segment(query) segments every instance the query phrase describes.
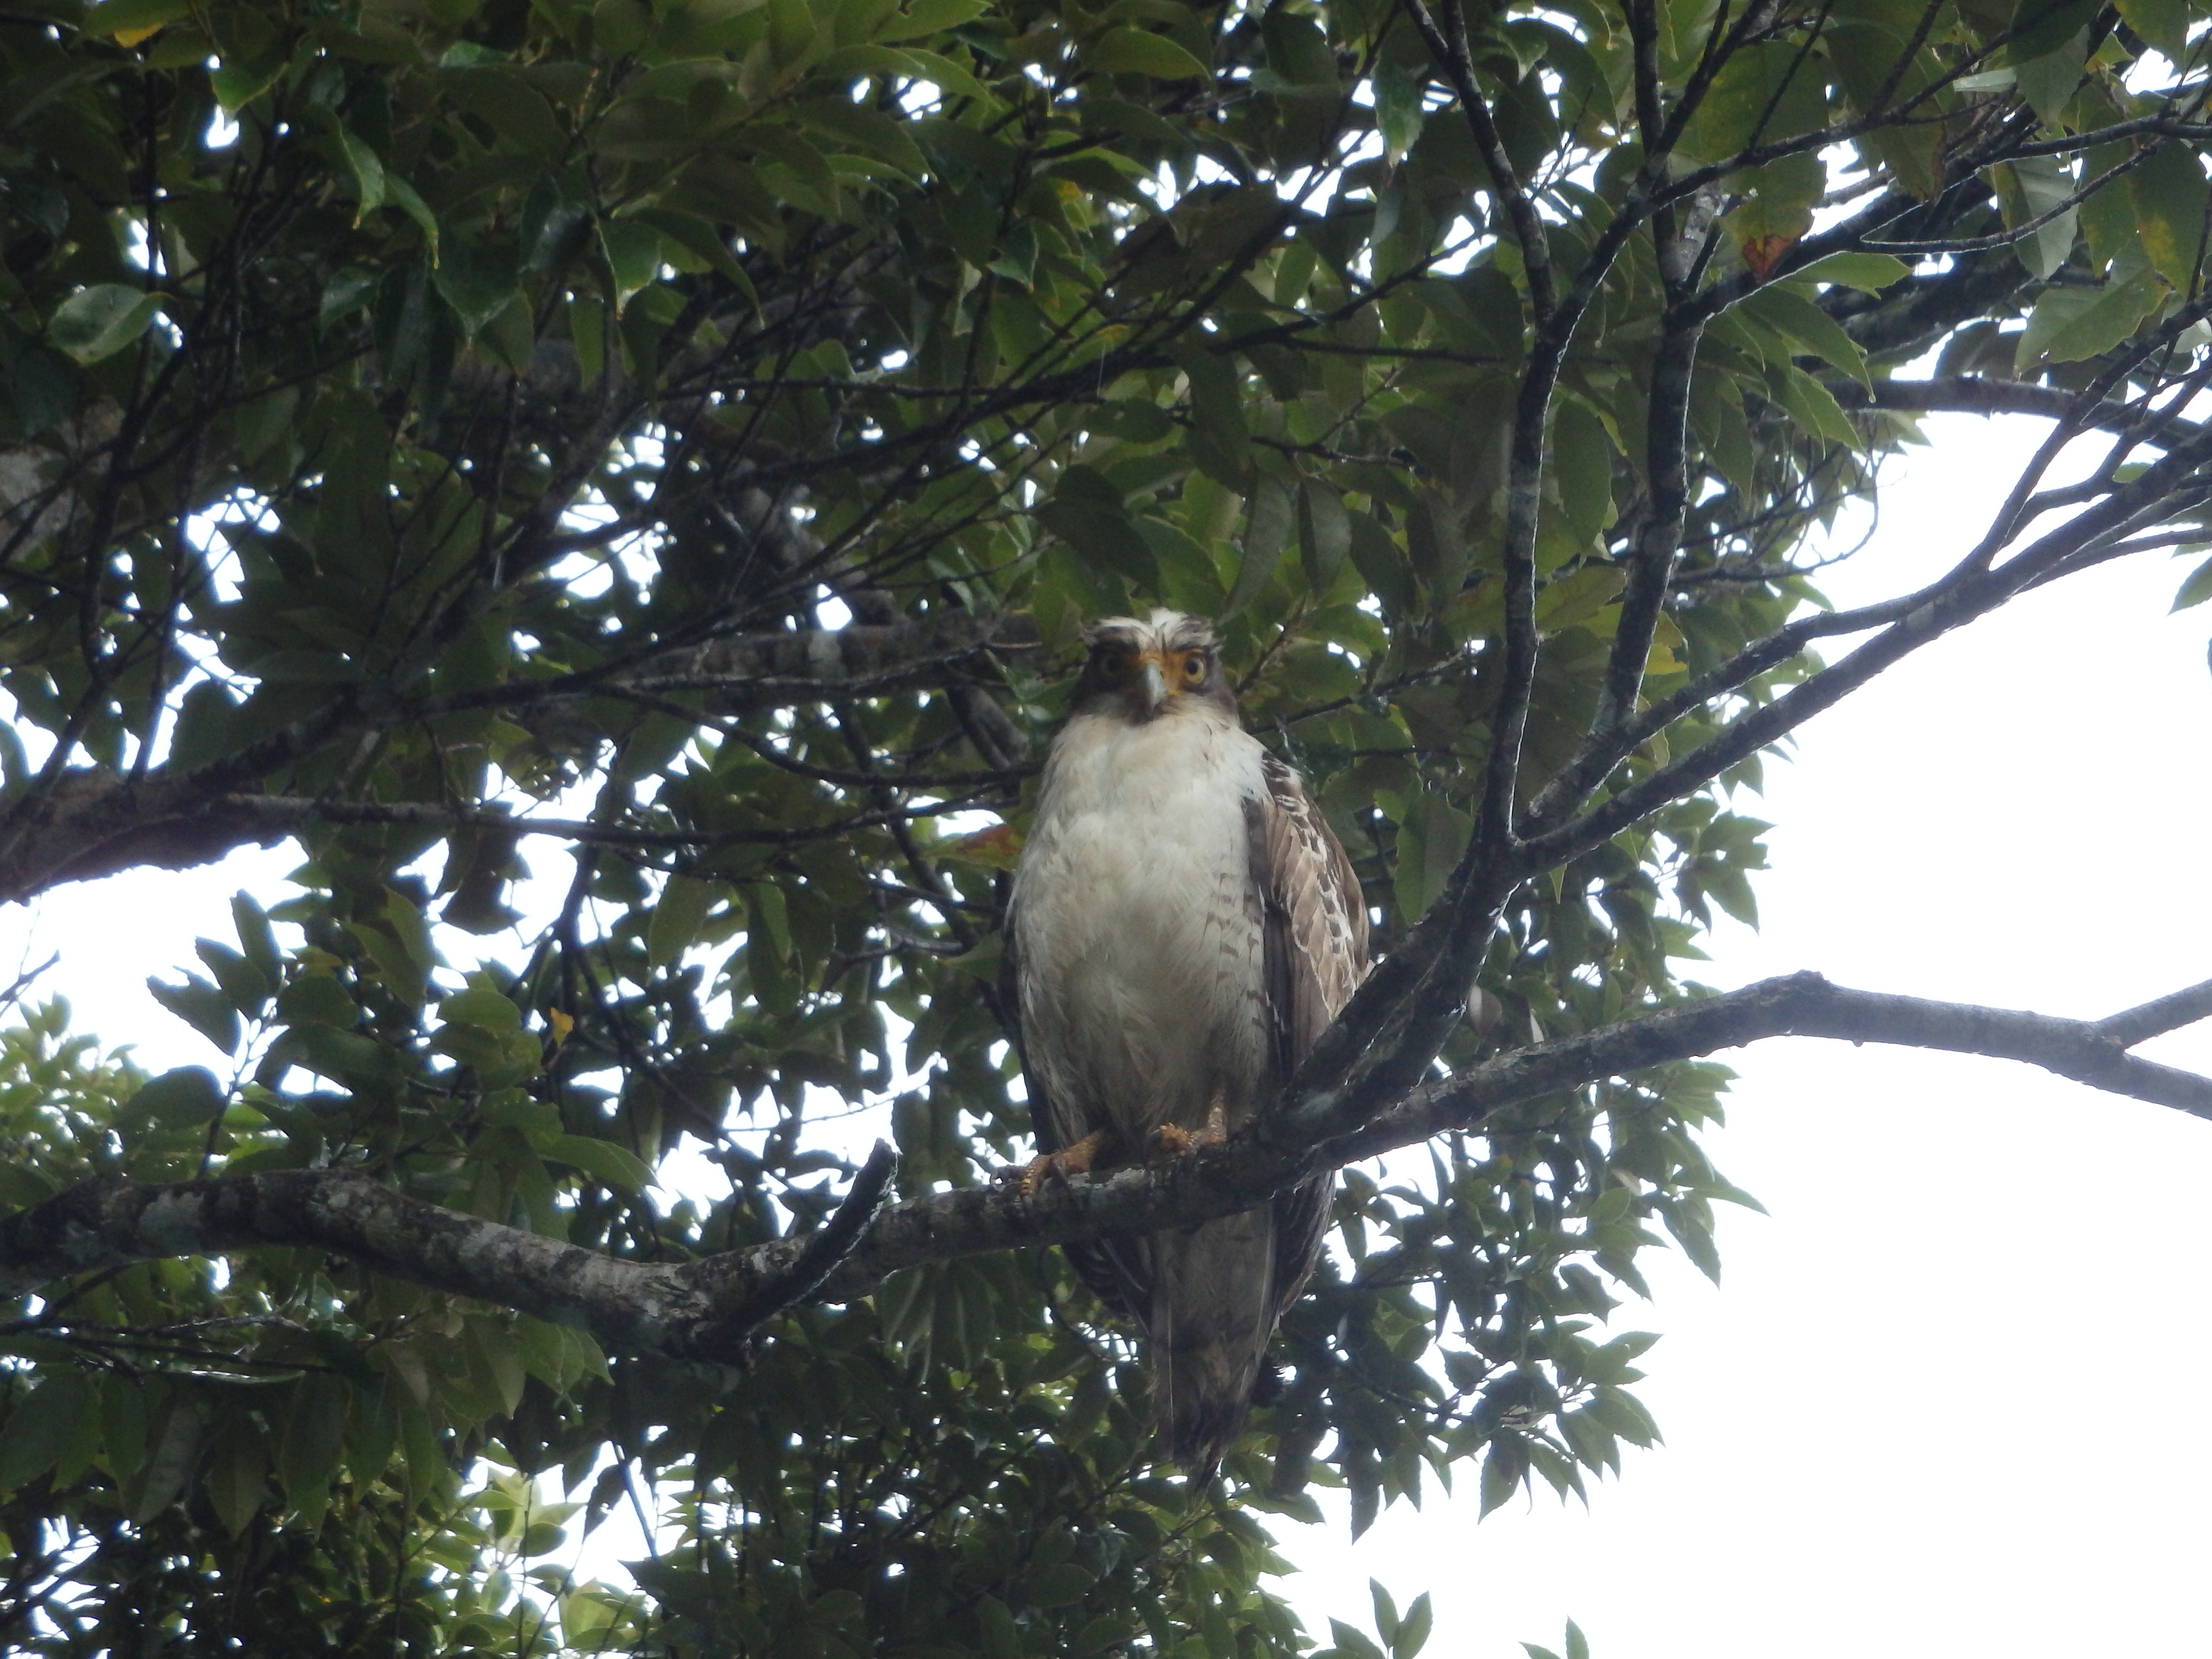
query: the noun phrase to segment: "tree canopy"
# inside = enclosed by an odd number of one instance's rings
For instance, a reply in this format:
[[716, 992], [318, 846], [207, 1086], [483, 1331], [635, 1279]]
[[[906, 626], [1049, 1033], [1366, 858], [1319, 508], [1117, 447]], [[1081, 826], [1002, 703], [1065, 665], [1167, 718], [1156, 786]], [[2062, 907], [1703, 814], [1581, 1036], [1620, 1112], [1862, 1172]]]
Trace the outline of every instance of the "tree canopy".
[[[0, 1634], [21, 1650], [1203, 1655], [1419, 1650], [1425, 1604], [1321, 1637], [1268, 1589], [1267, 1515], [1311, 1516], [1315, 1485], [1348, 1487], [1355, 1527], [1438, 1480], [1573, 1491], [1656, 1432], [1632, 1390], [1649, 1337], [1607, 1326], [1645, 1249], [1668, 1239], [1711, 1271], [1712, 1205], [1741, 1199], [1698, 1147], [1727, 1079], [1711, 1053], [1784, 1031], [1990, 1054], [2211, 1116], [2212, 1084], [2128, 1051], [2212, 1010], [2209, 986], [2097, 1021], [1951, 1006], [1794, 977], [1717, 996], [1688, 978], [1715, 913], [1753, 917], [1762, 757], [1805, 720], [1936, 636], [2100, 563], [2212, 543], [2206, 36], [2196, 0], [1558, 0], [1555, 4], [806, 0], [18, 0], [0, 15], [0, 897], [291, 840], [301, 862], [157, 993], [209, 1044], [206, 1062], [150, 1077], [27, 999], [0, 1042]], [[1250, 726], [1309, 778], [1364, 881], [1381, 963], [1274, 1111], [1224, 1147], [1027, 1196], [991, 1176], [1027, 1148], [1024, 1100], [994, 982], [1007, 877], [1084, 620], [1163, 604], [1216, 619]], [[1271, 1395], [1210, 1493], [1154, 1467], [1134, 1350], [1048, 1243], [1211, 1216], [1388, 1149], [1389, 1176], [1346, 1170], [1324, 1269], [1279, 1337]], [[1932, 550], [1923, 586], [1850, 612], [1825, 605], [1809, 554], [1933, 410], [2035, 413], [2051, 434], [1977, 546]], [[617, 1504], [653, 1510], [681, 1536], [623, 1588], [576, 1582], [546, 1558]]]

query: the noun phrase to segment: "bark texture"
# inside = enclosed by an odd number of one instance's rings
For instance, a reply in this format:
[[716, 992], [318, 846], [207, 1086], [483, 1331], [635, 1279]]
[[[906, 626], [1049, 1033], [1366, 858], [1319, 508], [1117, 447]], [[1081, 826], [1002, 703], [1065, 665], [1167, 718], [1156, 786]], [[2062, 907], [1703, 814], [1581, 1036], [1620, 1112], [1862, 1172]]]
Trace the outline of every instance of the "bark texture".
[[411, 1197], [360, 1173], [341, 1169], [255, 1173], [170, 1183], [92, 1181], [0, 1221], [0, 1295], [21, 1296], [75, 1275], [154, 1259], [301, 1247], [324, 1249], [398, 1279], [584, 1328], [608, 1346], [692, 1358], [734, 1358], [763, 1322], [802, 1300], [845, 1301], [871, 1293], [890, 1273], [963, 1255], [1198, 1223], [1246, 1209], [1315, 1172], [1471, 1126], [1511, 1102], [1789, 1034], [1946, 1050], [2029, 1063], [2093, 1087], [2212, 1119], [2212, 1079], [2130, 1054], [2130, 1046], [2212, 1015], [2212, 980], [2097, 1021], [1848, 989], [1803, 972], [1526, 1048], [1417, 1089], [1364, 1121], [1344, 1122], [1342, 1090], [1299, 1091], [1231, 1140], [1166, 1162], [1045, 1186], [1030, 1196], [1012, 1184], [940, 1192], [884, 1204], [896, 1159], [879, 1145], [833, 1217], [814, 1233], [681, 1264], [623, 1261]]

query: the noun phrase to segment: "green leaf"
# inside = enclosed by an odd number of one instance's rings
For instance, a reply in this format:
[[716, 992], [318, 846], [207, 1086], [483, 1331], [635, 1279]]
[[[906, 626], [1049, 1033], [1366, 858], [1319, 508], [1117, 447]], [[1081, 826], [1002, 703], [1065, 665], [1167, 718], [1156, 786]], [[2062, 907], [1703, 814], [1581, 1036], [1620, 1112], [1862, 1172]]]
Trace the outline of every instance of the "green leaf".
[[372, 147], [346, 127], [334, 109], [319, 102], [310, 108], [313, 119], [333, 139], [342, 161], [350, 175], [356, 199], [356, 226], [359, 227], [368, 213], [383, 204], [386, 194], [386, 176], [382, 161]]
[[2112, 281], [2101, 289], [2052, 288], [2039, 297], [2017, 347], [2016, 367], [2023, 372], [2039, 363], [2076, 362], [2099, 356], [2132, 336], [2142, 319], [2159, 304], [2164, 291], [2155, 277], [2146, 271], [2125, 279]]
[[1399, 831], [1395, 890], [1401, 914], [1412, 920], [1425, 915], [1443, 892], [1471, 836], [1474, 819], [1439, 794], [1425, 794], [1410, 806]]
[[1903, 279], [1911, 273], [1911, 266], [1892, 255], [1867, 252], [1839, 252], [1825, 256], [1790, 272], [1785, 282], [1791, 283], [1828, 283], [1877, 294]]
[[228, 1097], [212, 1071], [196, 1066], [173, 1068], [149, 1081], [134, 1093], [124, 1109], [130, 1116], [177, 1128], [205, 1124], [222, 1111]]
[[143, 334], [164, 304], [161, 295], [125, 284], [106, 283], [88, 287], [68, 297], [56, 310], [47, 326], [48, 342], [79, 364], [88, 365], [101, 361], [135, 342]]
[[1327, 593], [1350, 551], [1351, 526], [1339, 491], [1323, 480], [1309, 477], [1302, 483], [1299, 497], [1300, 550], [1310, 591], [1316, 596]]
[[1080, 463], [1066, 469], [1058, 483], [1054, 500], [1036, 510], [1038, 520], [1079, 554], [1134, 583], [1147, 594], [1158, 592], [1160, 580], [1154, 553], [1127, 514], [1120, 489], [1095, 467]]
[[[1997, 186], [2006, 225], [2017, 228], [2057, 209], [2075, 191], [2075, 181], [2056, 157], [2033, 156], [1989, 169]], [[2064, 264], [2072, 250], [2080, 215], [2078, 207], [2069, 208], [2013, 246], [2015, 253], [2030, 273], [2045, 279]]]
[[956, 27], [980, 15], [988, 9], [989, 0], [915, 0], [902, 11], [892, 15], [878, 26], [873, 35], [877, 42], [886, 43], [927, 37]]
[[381, 922], [348, 922], [345, 929], [365, 949], [386, 988], [410, 1006], [419, 1006], [427, 996], [429, 974], [437, 959], [421, 909], [397, 890], [386, 888]]
[[2080, 85], [2087, 52], [2087, 32], [2078, 31], [2051, 53], [2014, 64], [2015, 84], [2040, 119], [2048, 126], [2058, 127], [2063, 112]]
[[637, 52], [647, 40], [653, 16], [641, 0], [599, 0], [592, 11], [592, 46], [611, 57], [626, 57]]
[[722, 884], [676, 874], [667, 880], [647, 926], [647, 939], [649, 961], [656, 969], [672, 969], [697, 939], [708, 914], [723, 894]]
[[253, 896], [242, 890], [234, 895], [231, 908], [238, 939], [246, 958], [274, 985], [282, 979], [283, 957], [266, 912]]
[[1394, 1643], [1400, 1622], [1394, 1600], [1386, 1588], [1377, 1580], [1370, 1578], [1369, 1586], [1376, 1632], [1385, 1644]]
[[1504, 1504], [1521, 1490], [1527, 1467], [1527, 1455], [1518, 1438], [1509, 1433], [1492, 1439], [1484, 1456], [1480, 1484], [1480, 1515], [1486, 1516]]
[[1431, 1632], [1433, 1619], [1430, 1592], [1424, 1591], [1412, 1603], [1401, 1620], [1398, 1631], [1391, 1644], [1391, 1659], [1415, 1659], [1426, 1644]]
[[1613, 520], [1614, 448], [1602, 420], [1584, 403], [1578, 398], [1562, 398], [1554, 410], [1548, 459], [1559, 502], [1577, 548], [1591, 545]]
[[663, 259], [659, 234], [648, 226], [628, 218], [600, 222], [601, 245], [614, 283], [616, 308], [618, 313], [635, 295], [656, 279]]
[[1370, 513], [1362, 512], [1351, 514], [1351, 557], [1370, 591], [1395, 612], [1410, 610], [1417, 601], [1416, 589], [1404, 550], [1392, 538], [1389, 532]]
[[226, 1054], [235, 1051], [241, 1036], [239, 1014], [228, 997], [214, 984], [196, 975], [187, 975], [184, 984], [171, 987], [149, 977], [146, 987], [154, 999]]
[[321, 291], [318, 320], [325, 325], [355, 313], [369, 301], [376, 289], [377, 273], [363, 265], [346, 266], [332, 274]]
[[1071, 1605], [1081, 1600], [1089, 1591], [1096, 1578], [1094, 1573], [1075, 1563], [1062, 1563], [1042, 1568], [1030, 1577], [1026, 1589], [1031, 1600], [1039, 1607], [1049, 1608]]
[[243, 1533], [260, 1510], [265, 1496], [268, 1463], [265, 1443], [258, 1433], [240, 1433], [228, 1437], [210, 1455], [203, 1483], [219, 1520], [234, 1538]]
[[1211, 69], [1170, 38], [1132, 27], [1112, 29], [1080, 52], [1079, 60], [1086, 70], [1100, 73], [1138, 73], [1164, 80], [1211, 77]]
[[1609, 564], [1587, 567], [1546, 584], [1538, 594], [1533, 614], [1540, 634], [1549, 635], [1585, 621], [1599, 614], [1618, 596], [1626, 582], [1626, 574], [1620, 567]]
[[304, 974], [284, 987], [276, 998], [277, 1018], [288, 1025], [315, 1024], [344, 1030], [352, 1028], [360, 1019], [360, 1010], [339, 981], [326, 974]]
[[137, 1496], [131, 1506], [131, 1520], [143, 1528], [172, 1504], [183, 1491], [198, 1462], [205, 1423], [188, 1396], [173, 1396], [161, 1418], [159, 1437], [136, 1475]]
[[2202, 161], [2195, 146], [2178, 141], [2164, 141], [2128, 175], [2127, 182], [2141, 227], [2142, 242], [2154, 268], [2179, 290], [2191, 291], [2204, 248], [2207, 226], [2208, 189]]
[[210, 84], [223, 112], [232, 117], [276, 83], [281, 77], [284, 67], [281, 64], [259, 71], [227, 64], [210, 73]]
[[512, 246], [490, 245], [471, 240], [447, 240], [434, 275], [434, 284], [459, 319], [465, 334], [472, 340], [518, 296], [518, 259]]
[[2122, 19], [2177, 65], [2186, 62], [2186, 37], [2190, 17], [2189, 0], [2116, 0]]
[[80, 26], [87, 33], [112, 38], [125, 46], [135, 46], [167, 24], [190, 15], [189, 0], [103, 0], [83, 15]]
[[426, 244], [430, 264], [434, 268], [441, 263], [441, 230], [437, 218], [422, 198], [408, 181], [396, 174], [387, 174], [384, 180], [385, 192], [421, 229]]
[[425, 977], [441, 959], [428, 933], [427, 921], [422, 908], [398, 889], [386, 887], [384, 916], [406, 951], [410, 962]]
[[2014, 65], [2036, 61], [2058, 50], [2091, 21], [2100, 7], [2097, 0], [2016, 0], [2011, 21], [2014, 33], [2007, 52]]
[[0, 1493], [10, 1493], [51, 1469], [72, 1449], [91, 1395], [81, 1378], [64, 1370], [41, 1377], [0, 1427]]
[[[1893, 115], [1900, 106], [1909, 106], [1929, 87], [1936, 71], [1929, 57], [1913, 52], [1924, 9], [1918, 0], [1837, 0], [1827, 39], [1828, 57], [1852, 112], [1863, 116]], [[1905, 188], [1923, 199], [1931, 198], [1945, 183], [1940, 160], [1943, 139], [1940, 123], [1922, 122], [1879, 127], [1860, 143], [1890, 166]], [[2057, 46], [2077, 25], [2069, 25], [2036, 51], [2046, 52]], [[2040, 14], [2049, 14], [2048, 0], [2027, 0]], [[1901, 60], [1906, 67], [1901, 76], [1891, 73]]]
[[1827, 441], [1848, 447], [1862, 447], [1864, 440], [1825, 386], [1792, 365], [1780, 371], [1779, 400], [1796, 422]]
[[590, 1136], [560, 1134], [544, 1138], [537, 1146], [544, 1158], [569, 1164], [598, 1183], [616, 1190], [635, 1194], [652, 1185], [655, 1178], [651, 1167], [626, 1148]]
[[1252, 492], [1239, 571], [1228, 600], [1227, 612], [1232, 616], [1241, 611], [1263, 590], [1273, 577], [1289, 541], [1295, 517], [1294, 500], [1287, 485], [1271, 475], [1261, 475]]
[[1194, 342], [1186, 340], [1172, 343], [1167, 349], [1183, 373], [1189, 393], [1192, 419], [1186, 445], [1194, 461], [1209, 477], [1230, 489], [1243, 489], [1249, 463], [1250, 453], [1240, 374], [1226, 353], [1209, 350]]
[[1744, 313], [1779, 332], [1808, 351], [1870, 387], [1871, 380], [1865, 354], [1832, 317], [1817, 305], [1786, 286], [1778, 285], [1753, 295], [1741, 303]]
[[2177, 611], [2192, 607], [2212, 599], [2212, 559], [2195, 569], [2181, 586], [2169, 611]]
[[448, 68], [440, 77], [440, 85], [454, 103], [492, 127], [500, 139], [523, 155], [556, 163], [566, 148], [567, 137], [548, 100], [512, 63], [504, 59], [480, 67]]
[[1820, 69], [1792, 43], [1770, 42], [1742, 47], [1726, 58], [1683, 135], [1679, 153], [1689, 160], [1722, 161], [1746, 149], [1791, 138], [1827, 125], [1826, 102]]
[[984, 1659], [1015, 1659], [1021, 1651], [1018, 1630], [1010, 1610], [1000, 1598], [986, 1595], [975, 1603], [975, 1617], [981, 1636]]
[[305, 1522], [319, 1521], [328, 1503], [330, 1481], [336, 1470], [343, 1440], [347, 1386], [337, 1376], [311, 1372], [295, 1381], [276, 1444], [276, 1467], [291, 1507]]
[[441, 1000], [438, 1006], [441, 1018], [448, 1024], [462, 1024], [498, 1035], [521, 1030], [522, 1017], [520, 1009], [508, 998], [485, 985], [474, 985]]
[[240, 952], [217, 941], [202, 939], [196, 941], [197, 954], [213, 974], [218, 986], [242, 1017], [258, 1018], [264, 1010], [275, 988], [267, 975]]
[[759, 882], [749, 885], [745, 894], [750, 921], [750, 931], [760, 937], [778, 960], [788, 960], [794, 952], [787, 903], [782, 890], [773, 883]]
[[1274, 78], [1272, 89], [1292, 88], [1335, 95], [1340, 82], [1336, 56], [1318, 19], [1283, 6], [1269, 6], [1261, 16], [1261, 32], [1266, 49], [1267, 73]]
[[1393, 167], [1409, 153], [1420, 137], [1425, 118], [1419, 86], [1395, 60], [1386, 56], [1377, 63], [1372, 79], [1377, 130], [1384, 143], [1386, 161]]
[[270, 1048], [271, 1060], [301, 1066], [320, 1076], [356, 1086], [390, 1078], [398, 1064], [397, 1054], [367, 1036], [321, 1024], [301, 1024], [288, 1029]]
[[81, 379], [78, 367], [67, 355], [42, 343], [28, 340], [20, 343], [12, 358], [0, 372], [0, 407], [13, 417], [15, 432], [21, 438], [37, 437], [64, 419], [77, 406]]
[[884, 71], [930, 83], [955, 96], [975, 99], [988, 106], [993, 103], [988, 88], [961, 64], [944, 54], [917, 47], [865, 45], [842, 48], [823, 59], [817, 72], [826, 80]]
[[798, 112], [809, 125], [828, 132], [860, 153], [881, 161], [913, 179], [925, 178], [930, 167], [926, 155], [909, 131], [910, 123], [896, 119], [881, 111], [857, 105], [844, 98], [814, 100], [799, 106]]

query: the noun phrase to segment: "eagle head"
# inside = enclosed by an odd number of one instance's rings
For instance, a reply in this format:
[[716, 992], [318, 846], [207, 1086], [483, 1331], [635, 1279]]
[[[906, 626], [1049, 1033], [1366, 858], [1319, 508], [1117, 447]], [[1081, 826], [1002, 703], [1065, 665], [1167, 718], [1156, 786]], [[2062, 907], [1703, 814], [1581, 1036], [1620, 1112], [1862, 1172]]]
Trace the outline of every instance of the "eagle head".
[[1235, 720], [1235, 696], [1223, 673], [1213, 630], [1201, 618], [1158, 608], [1144, 618], [1124, 617], [1099, 619], [1085, 630], [1089, 655], [1073, 702], [1073, 713], [1115, 715], [1132, 721], [1144, 721], [1167, 715], [1204, 713]]

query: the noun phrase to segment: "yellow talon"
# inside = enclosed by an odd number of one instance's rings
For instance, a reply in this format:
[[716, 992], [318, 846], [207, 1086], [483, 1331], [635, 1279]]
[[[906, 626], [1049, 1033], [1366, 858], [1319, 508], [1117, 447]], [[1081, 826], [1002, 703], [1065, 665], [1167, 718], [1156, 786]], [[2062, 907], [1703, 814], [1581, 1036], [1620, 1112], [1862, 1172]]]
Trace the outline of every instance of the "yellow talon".
[[1218, 1091], [1213, 1097], [1204, 1127], [1195, 1134], [1174, 1122], [1163, 1123], [1153, 1128], [1146, 1138], [1147, 1156], [1155, 1158], [1180, 1156], [1206, 1147], [1219, 1145], [1229, 1139], [1224, 1100]]
[[1055, 1152], [1041, 1154], [1018, 1170], [1001, 1171], [1001, 1177], [1016, 1180], [1024, 1196], [1033, 1198], [1048, 1176], [1065, 1181], [1073, 1176], [1089, 1173], [1099, 1162], [1112, 1139], [1109, 1131], [1101, 1129]]
[[1156, 1159], [1184, 1155], [1196, 1148], [1200, 1142], [1180, 1126], [1171, 1123], [1164, 1123], [1152, 1129], [1147, 1138], [1147, 1155]]

